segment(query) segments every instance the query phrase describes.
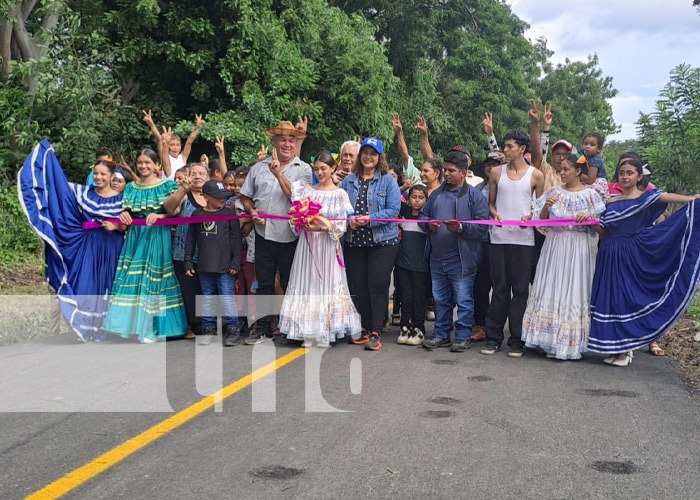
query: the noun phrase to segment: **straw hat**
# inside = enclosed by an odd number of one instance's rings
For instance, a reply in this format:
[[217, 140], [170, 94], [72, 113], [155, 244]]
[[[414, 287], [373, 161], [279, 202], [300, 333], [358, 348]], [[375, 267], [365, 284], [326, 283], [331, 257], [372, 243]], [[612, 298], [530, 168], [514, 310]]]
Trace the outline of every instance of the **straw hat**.
[[290, 135], [299, 138], [306, 138], [307, 134], [304, 133], [297, 130], [293, 124], [289, 121], [281, 121], [276, 127], [272, 127], [267, 129], [264, 133], [269, 137], [274, 137], [280, 135]]

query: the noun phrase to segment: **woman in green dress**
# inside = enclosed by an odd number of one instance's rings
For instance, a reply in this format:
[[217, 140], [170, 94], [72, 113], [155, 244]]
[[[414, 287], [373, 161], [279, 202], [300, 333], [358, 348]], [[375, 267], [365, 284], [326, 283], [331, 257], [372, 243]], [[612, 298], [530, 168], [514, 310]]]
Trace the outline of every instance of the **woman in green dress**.
[[[128, 184], [124, 192], [123, 205], [125, 210], [119, 219], [129, 227], [119, 259], [108, 313], [103, 329], [125, 337], [136, 335], [141, 343], [152, 343], [165, 337], [180, 336], [185, 334], [187, 323], [184, 305], [179, 285], [173, 269], [171, 235], [169, 226], [152, 226], [155, 221], [166, 216], [163, 206], [165, 199], [179, 188], [175, 182], [161, 178], [158, 168], [158, 156], [153, 150], [145, 149], [138, 154], [136, 164], [139, 180]], [[145, 219], [147, 226], [132, 225], [133, 219]]]

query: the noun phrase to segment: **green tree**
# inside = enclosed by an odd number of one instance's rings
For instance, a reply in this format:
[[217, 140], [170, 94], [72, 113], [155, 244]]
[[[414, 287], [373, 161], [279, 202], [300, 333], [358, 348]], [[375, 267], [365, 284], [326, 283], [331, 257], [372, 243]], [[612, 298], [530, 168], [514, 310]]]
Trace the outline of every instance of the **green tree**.
[[612, 78], [603, 76], [602, 71], [598, 66], [598, 55], [592, 55], [586, 62], [565, 60], [565, 64], [559, 64], [555, 67], [545, 64], [545, 77], [535, 85], [536, 94], [545, 102], [550, 102], [555, 117], [552, 128], [552, 135], [555, 139], [564, 138], [575, 144], [580, 144], [584, 134], [593, 131], [599, 132], [604, 136], [618, 132], [619, 128], [613, 120], [612, 109], [607, 100], [617, 95], [617, 90], [612, 87]]
[[641, 152], [654, 171], [654, 183], [670, 191], [686, 194], [697, 193], [700, 189], [700, 172], [697, 167], [700, 163], [700, 69], [682, 63], [670, 72], [670, 80], [661, 91], [653, 112], [648, 114], [641, 113], [637, 123]]

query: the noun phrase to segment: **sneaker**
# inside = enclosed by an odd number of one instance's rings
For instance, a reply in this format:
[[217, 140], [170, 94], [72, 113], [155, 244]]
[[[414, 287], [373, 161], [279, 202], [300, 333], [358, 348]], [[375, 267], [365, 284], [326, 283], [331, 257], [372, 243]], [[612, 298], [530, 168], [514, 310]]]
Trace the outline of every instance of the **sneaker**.
[[223, 341], [223, 345], [227, 347], [239, 345], [240, 341], [240, 329], [233, 327], [226, 327], [224, 334]]
[[395, 314], [392, 314], [392, 325], [395, 326], [399, 326], [401, 323], [401, 315], [397, 313], [393, 313]]
[[370, 335], [368, 343], [365, 345], [365, 349], [374, 351], [381, 350], [382, 346], [381, 338], [378, 333], [374, 332]]
[[412, 333], [406, 341], [406, 345], [417, 346], [421, 345], [425, 338], [424, 332], [420, 328], [414, 327]]
[[429, 309], [429, 310], [426, 311], [426, 318], [424, 318], [428, 321], [435, 321], [435, 313], [434, 311]]
[[492, 341], [487, 341], [486, 345], [480, 350], [480, 353], [486, 355], [491, 355], [501, 350], [501, 346], [497, 343]]
[[483, 326], [474, 326], [472, 330], [472, 334], [470, 340], [472, 342], [486, 341], [486, 336], [485, 329]]
[[443, 347], [449, 347], [453, 344], [449, 338], [445, 338], [431, 337], [433, 338], [426, 339], [421, 342], [421, 345], [426, 348], [431, 349]]
[[514, 344], [510, 346], [509, 345], [508, 357], [515, 358], [519, 358], [523, 356], [524, 352], [524, 348], [522, 345], [518, 344]]
[[265, 342], [270, 342], [274, 340], [272, 334], [269, 334], [260, 330], [255, 329], [251, 331], [248, 337], [244, 340], [244, 344], [249, 345], [256, 345]]
[[214, 335], [204, 334], [198, 337], [197, 341], [197, 345], [204, 346], [209, 345], [211, 344], [214, 337]]
[[406, 344], [410, 334], [410, 329], [406, 326], [402, 326], [397, 340], [397, 344]]
[[455, 340], [450, 348], [451, 353], [452, 352], [464, 352], [470, 348], [471, 341], [469, 340], [465, 340], [461, 339], [459, 340]]

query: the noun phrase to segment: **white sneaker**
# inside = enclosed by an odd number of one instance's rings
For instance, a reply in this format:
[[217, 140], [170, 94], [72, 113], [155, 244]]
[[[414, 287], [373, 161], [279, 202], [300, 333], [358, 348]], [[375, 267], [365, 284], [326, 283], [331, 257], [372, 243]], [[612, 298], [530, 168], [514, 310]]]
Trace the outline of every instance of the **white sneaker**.
[[404, 326], [402, 327], [401, 328], [400, 333], [397, 340], [397, 344], [406, 344], [409, 337], [410, 331], [408, 327]]
[[421, 344], [425, 338], [424, 333], [418, 328], [414, 328], [411, 337], [410, 335], [406, 342], [406, 345], [417, 346], [421, 345]]
[[199, 335], [197, 344], [203, 346], [209, 345], [211, 344], [214, 337], [213, 335]]

